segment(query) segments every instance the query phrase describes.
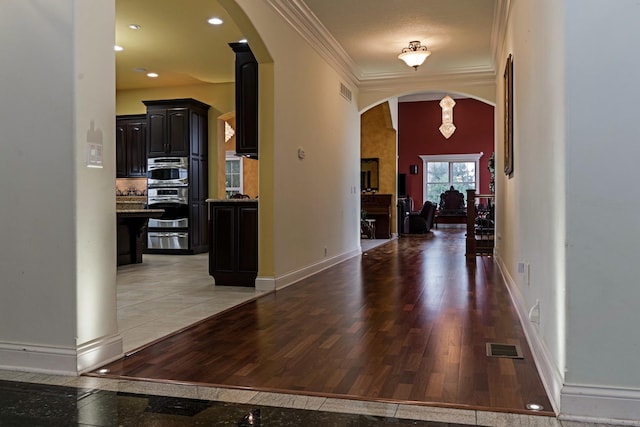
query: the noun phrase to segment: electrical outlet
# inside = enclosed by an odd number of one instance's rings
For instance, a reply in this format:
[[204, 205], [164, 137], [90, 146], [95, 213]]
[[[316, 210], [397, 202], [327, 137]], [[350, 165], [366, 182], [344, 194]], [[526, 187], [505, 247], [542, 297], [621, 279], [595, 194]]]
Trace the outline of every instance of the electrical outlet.
[[530, 321], [535, 324], [539, 326], [540, 324], [540, 301], [536, 299], [536, 302], [531, 308], [528, 316]]

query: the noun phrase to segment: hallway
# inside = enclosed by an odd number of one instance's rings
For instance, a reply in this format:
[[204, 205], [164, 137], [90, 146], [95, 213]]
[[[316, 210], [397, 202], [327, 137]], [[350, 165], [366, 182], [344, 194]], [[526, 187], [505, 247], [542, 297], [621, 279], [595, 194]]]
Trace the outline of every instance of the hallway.
[[[288, 287], [214, 316], [107, 366], [108, 375], [92, 374], [104, 378], [123, 378], [309, 396], [470, 410], [542, 415], [552, 415], [551, 407], [536, 371], [533, 360], [506, 289], [491, 258], [478, 258], [476, 263], [467, 263], [464, 256], [464, 230], [451, 228], [434, 231], [433, 238], [405, 237], [390, 242]], [[522, 348], [524, 359], [493, 358], [486, 355], [486, 342], [517, 344]], [[526, 403], [540, 403], [546, 408], [542, 413], [527, 411]]]
[[[201, 322], [109, 366], [110, 374], [93, 373], [77, 377], [0, 370], [0, 400], [6, 403], [0, 410], [0, 423], [15, 426], [58, 425], [127, 426], [253, 425], [272, 426], [365, 426], [410, 425], [427, 427], [488, 426], [558, 427], [560, 423], [549, 411], [537, 412], [523, 410], [524, 401], [549, 405], [503, 283], [496, 274], [491, 258], [477, 258], [477, 263], [467, 264], [464, 255], [464, 230], [443, 227], [428, 237], [402, 237], [375, 248], [381, 241], [363, 241], [363, 254], [279, 291], [259, 298], [253, 289], [215, 288], [204, 282], [202, 260], [195, 258], [150, 257], [146, 266], [119, 270], [119, 290], [119, 308], [146, 308], [145, 316], [134, 318], [120, 311], [121, 333], [145, 342], [143, 331], [177, 326], [191, 316], [221, 311]], [[520, 343], [525, 359], [488, 358], [484, 352], [485, 341]], [[156, 290], [154, 310], [149, 289], [135, 288], [135, 281], [145, 276]], [[197, 285], [179, 288], [180, 280], [171, 280], [171, 275], [190, 278]], [[261, 422], [246, 424], [246, 414], [261, 413]], [[227, 310], [234, 298], [248, 302]], [[348, 372], [337, 382], [338, 372]]]

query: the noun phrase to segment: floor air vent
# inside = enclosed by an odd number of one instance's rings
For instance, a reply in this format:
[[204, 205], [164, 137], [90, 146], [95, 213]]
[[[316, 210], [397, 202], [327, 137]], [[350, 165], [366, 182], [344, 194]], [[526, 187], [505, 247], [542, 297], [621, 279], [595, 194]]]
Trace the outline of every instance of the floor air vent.
[[488, 357], [501, 357], [519, 359], [524, 359], [520, 347], [517, 345], [505, 344], [491, 343], [486, 343], [487, 353]]

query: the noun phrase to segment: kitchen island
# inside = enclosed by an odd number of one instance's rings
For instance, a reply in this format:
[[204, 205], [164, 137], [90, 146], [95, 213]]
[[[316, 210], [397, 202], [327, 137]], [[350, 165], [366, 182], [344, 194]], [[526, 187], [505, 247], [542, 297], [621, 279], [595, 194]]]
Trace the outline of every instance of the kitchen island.
[[146, 209], [134, 203], [118, 202], [116, 210], [117, 220], [117, 266], [142, 262], [142, 255], [146, 242], [146, 231], [149, 218], [160, 218], [165, 211], [162, 209]]
[[209, 256], [209, 273], [214, 279], [216, 285], [240, 286], [254, 287], [258, 269], [258, 199], [206, 199], [209, 204], [210, 223]]

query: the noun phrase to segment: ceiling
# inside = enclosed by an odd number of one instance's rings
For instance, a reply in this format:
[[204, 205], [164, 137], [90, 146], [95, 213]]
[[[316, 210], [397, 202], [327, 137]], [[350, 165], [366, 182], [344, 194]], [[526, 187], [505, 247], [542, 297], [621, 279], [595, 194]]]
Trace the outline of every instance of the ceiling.
[[[283, 15], [292, 14], [304, 18], [299, 30], [303, 33], [310, 28], [355, 80], [360, 82], [368, 80], [443, 76], [495, 72], [494, 59], [498, 9], [503, 0], [265, 0]], [[217, 0], [116, 0], [116, 44], [123, 46], [125, 50], [116, 53], [116, 86], [118, 90], [209, 83], [221, 83], [234, 81], [234, 54], [227, 44], [241, 40], [244, 36]], [[433, 54], [415, 71], [396, 57], [411, 40], [420, 40]], [[214, 16], [222, 18], [224, 23], [218, 26], [209, 25], [206, 20]], [[146, 71], [159, 73], [159, 78], [146, 77]], [[142, 26], [139, 30], [129, 29], [130, 23]]]

